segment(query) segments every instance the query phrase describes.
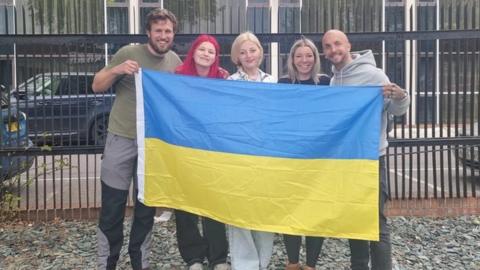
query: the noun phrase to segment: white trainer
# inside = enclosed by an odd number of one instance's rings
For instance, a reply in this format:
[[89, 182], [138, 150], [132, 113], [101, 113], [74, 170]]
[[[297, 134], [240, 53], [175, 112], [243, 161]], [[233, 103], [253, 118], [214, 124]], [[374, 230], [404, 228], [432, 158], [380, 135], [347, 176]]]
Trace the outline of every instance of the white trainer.
[[225, 263], [221, 263], [216, 265], [215, 266], [213, 270], [230, 270], [231, 268], [229, 264]]

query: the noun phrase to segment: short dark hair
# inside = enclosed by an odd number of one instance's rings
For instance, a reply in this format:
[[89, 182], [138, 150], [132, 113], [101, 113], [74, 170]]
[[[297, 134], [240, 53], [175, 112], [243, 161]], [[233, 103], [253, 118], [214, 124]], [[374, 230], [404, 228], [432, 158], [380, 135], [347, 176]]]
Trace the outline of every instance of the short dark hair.
[[155, 8], [148, 13], [146, 19], [145, 29], [150, 32], [151, 26], [152, 24], [159, 20], [169, 20], [173, 25], [173, 31], [176, 32], [177, 30], [177, 20], [175, 15], [170, 11], [166, 9], [159, 8]]

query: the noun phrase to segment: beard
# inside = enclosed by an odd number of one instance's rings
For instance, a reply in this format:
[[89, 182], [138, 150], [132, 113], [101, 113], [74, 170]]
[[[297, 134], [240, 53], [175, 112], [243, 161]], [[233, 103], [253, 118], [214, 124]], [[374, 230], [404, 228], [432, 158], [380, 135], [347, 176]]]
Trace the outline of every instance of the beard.
[[151, 39], [149, 39], [148, 43], [151, 48], [156, 53], [160, 55], [162, 55], [166, 53], [170, 50], [172, 46], [172, 42], [163, 47], [160, 46]]

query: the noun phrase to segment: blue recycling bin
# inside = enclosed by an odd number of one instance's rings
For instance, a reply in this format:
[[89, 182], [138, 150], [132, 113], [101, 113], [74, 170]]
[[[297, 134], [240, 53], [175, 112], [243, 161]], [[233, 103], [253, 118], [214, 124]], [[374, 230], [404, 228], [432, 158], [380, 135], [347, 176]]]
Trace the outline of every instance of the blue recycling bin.
[[32, 147], [33, 143], [28, 138], [26, 122], [26, 115], [22, 112], [18, 112], [15, 108], [2, 108], [1, 119], [1, 126], [0, 130], [1, 132], [0, 139], [1, 143], [0, 148], [3, 150], [8, 150], [0, 154], [0, 182], [14, 177], [26, 171], [32, 166], [34, 158], [33, 156], [25, 155], [12, 155], [11, 149], [13, 152], [15, 149]]

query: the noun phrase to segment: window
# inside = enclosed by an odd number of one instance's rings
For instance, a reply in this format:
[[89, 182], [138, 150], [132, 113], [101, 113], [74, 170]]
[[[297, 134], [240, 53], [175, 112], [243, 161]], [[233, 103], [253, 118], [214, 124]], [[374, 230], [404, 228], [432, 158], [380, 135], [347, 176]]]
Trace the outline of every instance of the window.
[[93, 91], [91, 87], [93, 80], [93, 75], [86, 75], [81, 73], [79, 74], [64, 74], [60, 75], [61, 81], [58, 91], [55, 95], [78, 95], [93, 94]]
[[250, 5], [247, 9], [247, 29], [255, 33], [270, 33], [271, 28], [270, 25], [271, 18], [270, 17], [270, 9], [267, 7], [250, 7]]
[[129, 32], [128, 3], [124, 0], [117, 0], [113, 1], [107, 1], [107, 34], [128, 34]]
[[[386, 72], [391, 81], [395, 82], [402, 87], [405, 87], [406, 80], [405, 79], [406, 70], [405, 57], [405, 41], [385, 41]], [[405, 4], [403, 0], [390, 0], [386, 2], [385, 13], [385, 30], [388, 32], [394, 32], [405, 31], [405, 10], [403, 5]]]
[[13, 34], [14, 32], [14, 13], [13, 0], [0, 0], [0, 34]]
[[301, 0], [280, 0], [279, 3], [279, 7], [293, 7], [300, 8], [302, 3]]
[[139, 33], [146, 33], [145, 26], [144, 28], [144, 24], [146, 21], [146, 17], [150, 11], [156, 8], [161, 7], [161, 3], [160, 0], [140, 0], [139, 6], [140, 18]]
[[19, 85], [18, 89], [19, 93], [23, 93], [22, 94], [26, 92], [27, 96], [41, 95], [44, 93], [44, 89], [51, 89], [50, 84], [51, 86], [51, 78], [49, 75], [45, 74], [39, 74], [34, 77], [29, 78], [27, 81]]
[[270, 7], [270, 1], [268, 0], [248, 0], [247, 3], [248, 7], [250, 7], [255, 8], [253, 7], [260, 8], [266, 8]]
[[164, 7], [172, 11], [177, 16], [179, 33], [219, 33], [239, 33], [246, 30], [245, 24], [246, 8], [245, 1], [231, 0], [199, 0], [195, 1], [185, 0], [164, 0]]
[[[416, 110], [417, 120], [416, 118], [417, 123], [436, 123], [438, 102], [436, 90], [436, 80], [437, 76], [436, 69], [437, 62], [436, 61], [437, 44], [435, 40], [419, 40], [417, 43], [417, 94]], [[417, 2], [417, 30], [420, 31], [436, 30], [437, 25], [436, 24], [436, 1], [422, 0]]]
[[103, 1], [40, 1], [16, 0], [17, 20], [17, 31], [21, 34], [83, 34], [104, 33], [104, 8]]
[[301, 2], [298, 0], [284, 0], [279, 3], [278, 19], [279, 25], [278, 27], [279, 33], [297, 33], [301, 31]]
[[439, 30], [476, 30], [480, 29], [480, 2], [476, 0], [469, 0], [457, 1], [447, 0], [439, 1], [439, 9], [440, 23]]
[[93, 90], [92, 89], [92, 85], [94, 76], [92, 75], [80, 75], [79, 78], [79, 93], [84, 94], [94, 94]]
[[[12, 88], [12, 60], [11, 55], [13, 55], [14, 49], [14, 45], [0, 45], [0, 84], [5, 86], [8, 88]], [[0, 0], [0, 34], [14, 34], [15, 29], [14, 24], [14, 13], [13, 0]]]
[[[178, 32], [183, 34], [196, 33], [215, 33], [219, 34], [240, 33], [247, 30], [246, 9], [246, 0], [241, 1], [237, 0], [198, 0], [194, 1], [188, 0], [164, 0], [164, 7], [170, 10], [176, 15], [178, 22]], [[230, 72], [234, 72], [237, 68], [231, 63], [230, 56], [231, 44], [224, 43], [220, 45], [221, 49], [220, 62], [221, 66], [225, 68]], [[175, 41], [175, 49], [183, 59], [191, 44], [183, 44]]]
[[354, 1], [348, 0], [302, 0], [301, 5], [301, 32], [306, 33], [313, 33], [324, 32], [332, 28], [341, 29], [347, 32], [380, 32], [382, 21], [382, 4], [383, 0], [358, 0]]

